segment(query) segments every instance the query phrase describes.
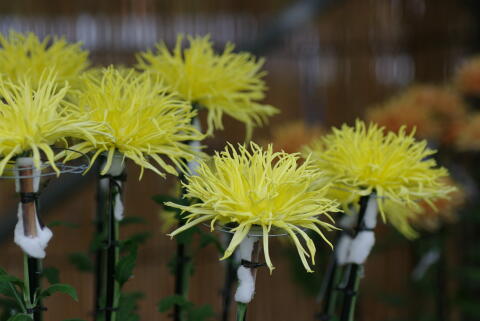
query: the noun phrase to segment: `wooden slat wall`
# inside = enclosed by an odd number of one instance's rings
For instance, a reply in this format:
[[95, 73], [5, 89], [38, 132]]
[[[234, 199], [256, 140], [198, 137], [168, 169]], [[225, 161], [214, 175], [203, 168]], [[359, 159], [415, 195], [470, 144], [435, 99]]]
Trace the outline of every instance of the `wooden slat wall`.
[[[267, 101], [281, 109], [282, 113], [271, 120], [273, 125], [294, 119], [301, 119], [335, 125], [361, 117], [366, 107], [379, 102], [411, 82], [385, 83], [376, 72], [380, 57], [402, 55], [414, 66], [411, 81], [445, 82], [466, 52], [472, 24], [462, 2], [453, 0], [391, 0], [349, 0], [340, 2], [325, 15], [288, 36], [283, 47], [277, 48], [267, 55], [267, 63], [269, 91]], [[219, 0], [199, 1], [162, 1], [144, 0], [100, 1], [24, 0], [0, 2], [0, 15], [16, 14], [26, 18], [41, 15], [75, 17], [80, 14], [103, 14], [107, 15], [152, 14], [171, 17], [177, 14], [249, 14], [257, 23], [260, 31], [274, 13], [293, 1], [223, 1]], [[135, 276], [127, 285], [128, 290], [144, 291], [146, 295], [140, 306], [142, 320], [168, 320], [167, 316], [156, 313], [156, 304], [159, 299], [172, 293], [173, 281], [165, 265], [174, 252], [174, 242], [161, 232], [158, 217], [159, 207], [150, 200], [150, 195], [172, 189], [172, 178], [165, 180], [148, 173], [140, 183], [136, 178], [139, 171], [130, 167], [126, 199], [126, 213], [145, 217], [149, 222], [148, 226], [130, 227], [122, 232], [126, 234], [145, 229], [152, 232], [153, 236], [140, 251]], [[47, 220], [68, 220], [81, 225], [79, 230], [58, 227], [48, 249], [48, 256], [45, 265], [59, 267], [62, 282], [70, 283], [78, 289], [80, 299], [78, 303], [60, 295], [45, 302], [49, 309], [44, 320], [55, 321], [77, 317], [88, 319], [92, 300], [92, 276], [77, 271], [68, 264], [66, 255], [72, 252], [86, 250], [92, 233], [95, 190], [93, 183], [60, 203], [57, 209], [49, 213]], [[271, 276], [265, 271], [259, 272], [256, 298], [249, 311], [249, 320], [276, 321], [310, 321], [317, 310], [314, 298], [309, 297], [292, 282], [287, 261], [281, 256], [280, 245], [276, 239], [276, 247], [272, 247], [272, 256], [277, 268]], [[408, 243], [404, 242], [375, 254], [367, 265], [367, 275], [363, 285], [368, 293], [382, 287], [387, 287], [390, 292], [408, 293], [406, 286], [413, 264]], [[214, 250], [206, 249], [196, 260], [196, 270], [192, 283], [191, 297], [196, 303], [213, 304], [216, 311], [220, 311], [220, 291], [223, 278], [222, 266]], [[408, 316], [408, 311], [393, 308], [373, 297], [361, 297], [358, 320], [383, 321]], [[12, 273], [21, 274], [21, 252], [11, 241], [0, 245], [0, 265]], [[243, 125], [227, 119], [224, 132], [207, 142], [214, 148], [220, 148], [228, 141], [242, 141], [244, 133]], [[134, 62], [132, 51], [92, 52], [95, 64], [128, 63]], [[13, 185], [2, 182], [0, 198], [3, 204], [14, 204]], [[257, 138], [268, 137], [269, 129], [265, 128], [257, 131]], [[323, 271], [325, 262], [319, 262], [318, 270]], [[383, 228], [380, 235], [388, 235], [388, 230]], [[318, 69], [309, 67], [318, 63]]]

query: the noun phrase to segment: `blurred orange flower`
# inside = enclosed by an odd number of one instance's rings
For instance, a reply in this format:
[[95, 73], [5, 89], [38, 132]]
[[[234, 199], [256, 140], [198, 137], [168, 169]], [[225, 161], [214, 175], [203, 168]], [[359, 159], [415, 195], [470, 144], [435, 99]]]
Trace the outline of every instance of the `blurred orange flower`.
[[457, 147], [462, 150], [480, 150], [480, 113], [476, 113], [470, 118], [467, 124], [463, 127], [458, 136], [457, 141]]
[[[303, 146], [308, 145], [313, 140], [321, 136], [326, 133], [325, 129], [318, 125], [311, 126], [302, 121], [291, 121], [293, 122], [284, 123], [274, 127], [271, 132], [271, 141], [276, 152], [277, 151], [284, 151], [288, 153], [292, 153], [299, 152]], [[261, 145], [268, 145], [269, 142]]]
[[367, 120], [377, 123], [392, 131], [398, 131], [401, 126], [405, 125], [408, 131], [416, 128], [416, 137], [432, 140], [444, 144], [450, 144], [454, 143], [466, 121], [467, 110], [460, 96], [452, 89], [426, 85], [419, 85], [410, 88], [403, 93], [389, 100], [382, 105], [372, 108], [367, 111]]
[[462, 94], [476, 96], [480, 96], [480, 56], [477, 56], [470, 59], [463, 63], [457, 71], [455, 75], [455, 84], [458, 89]]

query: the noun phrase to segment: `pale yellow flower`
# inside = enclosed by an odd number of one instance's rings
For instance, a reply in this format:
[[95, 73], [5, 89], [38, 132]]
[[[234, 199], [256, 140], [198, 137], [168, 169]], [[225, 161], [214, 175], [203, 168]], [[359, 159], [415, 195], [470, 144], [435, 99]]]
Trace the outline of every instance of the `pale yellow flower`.
[[18, 83], [0, 78], [0, 129], [0, 154], [3, 158], [0, 162], [0, 175], [2, 174], [9, 161], [18, 156], [32, 156], [36, 167], [40, 169], [41, 157], [41, 151], [45, 154], [51, 166], [58, 172], [55, 162], [56, 155], [52, 148], [53, 144], [59, 143], [65, 147], [67, 146], [67, 138], [84, 137], [88, 139], [93, 139], [92, 133], [99, 127], [95, 123], [88, 121], [84, 115], [74, 115], [77, 111], [76, 107], [64, 99], [68, 89], [68, 85], [57, 86], [58, 81], [53, 74], [44, 74], [39, 79], [39, 85], [33, 84], [28, 80], [22, 80]]
[[[386, 200], [414, 209], [420, 209], [418, 201], [423, 200], [433, 207], [434, 201], [440, 198], [445, 198], [455, 189], [445, 184], [443, 178], [448, 176], [447, 169], [438, 166], [433, 156], [436, 152], [428, 148], [426, 141], [416, 141], [412, 132], [408, 135], [402, 127], [398, 133], [388, 132], [372, 123], [367, 126], [364, 122], [358, 121], [354, 127], [344, 125], [339, 129], [334, 128], [332, 133], [325, 136], [313, 144], [308, 151], [312, 153], [311, 157], [317, 169], [324, 172], [333, 185], [332, 189], [337, 189], [342, 192], [344, 199], [354, 200], [360, 196], [376, 192], [380, 212], [384, 220], [388, 220], [397, 213], [384, 210], [384, 205]], [[404, 224], [410, 224], [406, 219]]]
[[111, 165], [115, 152], [121, 153], [124, 158], [129, 158], [141, 167], [141, 178], [144, 168], [149, 169], [162, 176], [166, 175], [162, 171], [176, 175], [178, 170], [162, 158], [167, 157], [177, 168], [186, 170], [184, 160], [191, 160], [198, 156], [199, 152], [192, 149], [186, 142], [194, 140], [201, 140], [204, 136], [191, 125], [191, 119], [197, 114], [187, 103], [168, 93], [161, 83], [144, 74], [138, 74], [132, 69], [128, 70], [124, 69], [118, 70], [110, 66], [99, 72], [87, 73], [84, 78], [84, 88], [77, 101], [80, 107], [79, 115], [88, 114], [88, 119], [102, 125], [102, 133], [96, 134], [93, 140], [87, 140], [71, 147], [83, 153], [93, 152], [92, 163], [103, 151], [108, 155], [102, 174], [106, 173]]
[[66, 81], [70, 82], [70, 87], [76, 87], [78, 84], [78, 76], [89, 66], [88, 56], [88, 52], [81, 49], [81, 43], [70, 44], [62, 38], [56, 38], [47, 37], [42, 40], [32, 33], [21, 34], [14, 32], [10, 32], [8, 36], [0, 35], [0, 73], [4, 78], [17, 82], [27, 78], [32, 88], [35, 89], [39, 87], [42, 76], [47, 71], [56, 74], [56, 82], [61, 85]]
[[[221, 152], [215, 154], [210, 165], [205, 160], [201, 163], [196, 175], [187, 176], [187, 181], [184, 185], [187, 190], [187, 197], [201, 201], [189, 206], [184, 206], [170, 202], [165, 205], [178, 208], [189, 213], [186, 217], [189, 221], [169, 235], [174, 236], [200, 223], [209, 221], [212, 231], [218, 221], [222, 226], [230, 223], [236, 225], [232, 230], [234, 235], [222, 259], [228, 258], [253, 228], [258, 227], [263, 235], [263, 249], [266, 262], [271, 271], [273, 267], [269, 254], [269, 235], [273, 228], [287, 233], [295, 244], [302, 262], [307, 271], [312, 272], [306, 257], [309, 257], [314, 265], [315, 245], [305, 231], [309, 229], [317, 233], [329, 244], [319, 226], [329, 230], [334, 229], [334, 226], [321, 220], [322, 216], [334, 222], [328, 213], [339, 211], [337, 203], [325, 197], [329, 185], [317, 184], [323, 173], [315, 169], [310, 160], [305, 160], [302, 164], [298, 164], [299, 154], [290, 154], [282, 152], [274, 152], [271, 145], [265, 150], [252, 142], [249, 149], [246, 145], [240, 145], [237, 150], [231, 145]], [[304, 239], [308, 252], [303, 246], [299, 238]]]
[[216, 54], [209, 36], [201, 37], [188, 37], [189, 46], [182, 50], [183, 37], [179, 36], [172, 53], [163, 42], [157, 45], [157, 53], [149, 51], [137, 55], [139, 69], [155, 74], [183, 98], [192, 104], [197, 104], [207, 109], [208, 134], [212, 133], [214, 129], [223, 129], [222, 117], [224, 113], [244, 123], [247, 130], [247, 140], [251, 137], [253, 128], [264, 124], [270, 116], [278, 113], [277, 108], [259, 102], [265, 98], [266, 85], [262, 78], [266, 74], [261, 69], [264, 63], [263, 59], [258, 60], [247, 52], [235, 53], [233, 44], [227, 44], [223, 52]]

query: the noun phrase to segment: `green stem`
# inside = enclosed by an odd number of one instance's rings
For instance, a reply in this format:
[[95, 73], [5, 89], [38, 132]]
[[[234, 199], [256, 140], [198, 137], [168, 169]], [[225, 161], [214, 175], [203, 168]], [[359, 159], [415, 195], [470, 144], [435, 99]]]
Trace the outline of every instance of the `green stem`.
[[9, 286], [17, 301], [23, 313], [26, 313], [27, 311], [23, 302], [23, 301], [18, 294], [18, 293], [15, 287], [9, 282]]
[[[114, 292], [114, 298], [113, 302], [114, 302], [113, 306], [116, 308], [120, 307], [119, 306], [120, 296], [120, 286], [119, 282], [115, 279]], [[120, 254], [120, 250], [119, 246], [115, 246], [115, 268], [118, 264]], [[115, 232], [116, 240], [118, 243], [119, 237], [119, 222], [115, 217]], [[116, 320], [116, 315], [117, 311], [116, 309], [112, 311], [112, 316], [111, 320], [114, 321]]]
[[[95, 265], [94, 288], [94, 315], [93, 320], [95, 321], [100, 319], [100, 312], [103, 306], [102, 302], [105, 298], [106, 292], [106, 260], [105, 249], [99, 244], [94, 243], [95, 245], [95, 259], [94, 263]], [[98, 237], [103, 241], [107, 241], [107, 237], [106, 228], [108, 220], [108, 211], [107, 207], [108, 199], [108, 187], [106, 190], [101, 180], [107, 180], [107, 178], [102, 178], [101, 175], [97, 181], [97, 205], [96, 214], [95, 231], [93, 235], [93, 242], [98, 242]], [[97, 170], [100, 176], [101, 166], [99, 164]], [[101, 157], [101, 163], [104, 163], [104, 157]]]
[[333, 282], [329, 300], [327, 302], [325, 311], [328, 316], [333, 316], [335, 313], [336, 304], [338, 295], [338, 290], [335, 288], [337, 287], [340, 280], [341, 275], [340, 271], [342, 269], [335, 264], [335, 267], [333, 271]]
[[[349, 278], [353, 284], [353, 293], [346, 293], [347, 296], [351, 296], [350, 299], [349, 307], [344, 307], [340, 321], [354, 321], [355, 308], [357, 299], [357, 295], [359, 287], [361, 276], [363, 272], [363, 265], [353, 265], [351, 271], [350, 269], [350, 274]], [[348, 306], [348, 297], [346, 300]]]
[[246, 319], [246, 313], [248, 304], [239, 302], [237, 302], [237, 316], [236, 321], [245, 321]]
[[[33, 309], [33, 306], [30, 294], [30, 287], [29, 268], [28, 255], [24, 254], [23, 264], [24, 274], [24, 292], [23, 292], [25, 304], [26, 306], [26, 310]], [[28, 314], [32, 319], [33, 321], [33, 312], [30, 312], [26, 311]]]
[[116, 196], [121, 190], [116, 184], [114, 178], [110, 178], [109, 187], [110, 191], [109, 192], [108, 226], [109, 230], [106, 268], [107, 268], [106, 283], [106, 304], [105, 317], [106, 321], [116, 321], [116, 311], [118, 308], [120, 293], [120, 286], [115, 277], [116, 269], [119, 259], [119, 223], [114, 213]]

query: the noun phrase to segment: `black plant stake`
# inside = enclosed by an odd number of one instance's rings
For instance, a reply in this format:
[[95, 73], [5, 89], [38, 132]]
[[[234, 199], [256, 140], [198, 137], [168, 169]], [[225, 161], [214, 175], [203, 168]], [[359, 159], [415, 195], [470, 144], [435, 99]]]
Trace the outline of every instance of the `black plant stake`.
[[[96, 315], [95, 320], [100, 319], [100, 314], [105, 316], [103, 320], [108, 321], [115, 321], [119, 307], [120, 295], [120, 285], [117, 279], [117, 273], [116, 268], [119, 261], [120, 254], [119, 243], [119, 222], [121, 213], [117, 213], [117, 207], [122, 204], [115, 204], [121, 202], [123, 194], [123, 184], [126, 178], [124, 169], [122, 156], [119, 154], [115, 154], [111, 168], [107, 174], [99, 176], [99, 185], [97, 210], [102, 212], [97, 213], [97, 221], [96, 223], [97, 233], [103, 237], [102, 241], [104, 246], [98, 246], [96, 254], [95, 270], [96, 274], [95, 279]], [[103, 155], [100, 160], [105, 160]]]
[[333, 317], [336, 304], [337, 292], [335, 288], [338, 284], [340, 272], [340, 268], [337, 262], [336, 253], [334, 252], [330, 255], [330, 259], [327, 268], [326, 274], [323, 280], [322, 289], [322, 295], [321, 299], [323, 302], [323, 312], [318, 315], [317, 319], [321, 321], [325, 321], [329, 320]]
[[[109, 183], [107, 177], [100, 176], [97, 180], [97, 193], [96, 197], [97, 205], [95, 223], [94, 241], [93, 242], [95, 250], [94, 269], [94, 288], [95, 292], [94, 299], [94, 308], [95, 306], [94, 320], [97, 320], [99, 315], [99, 311], [101, 311], [101, 301], [105, 296], [104, 288], [105, 280], [105, 256], [102, 241], [105, 237], [105, 220], [107, 208], [106, 205], [106, 201], [108, 192], [107, 188]], [[101, 156], [99, 164], [102, 164], [103, 157]], [[98, 171], [99, 173], [101, 169], [97, 162]]]
[[[349, 264], [347, 271], [347, 281], [345, 287], [338, 289], [344, 293], [343, 305], [341, 312], [340, 321], [354, 321], [355, 304], [356, 304], [358, 288], [359, 288], [360, 278], [363, 273], [363, 265], [357, 264]], [[365, 230], [365, 223], [364, 219], [370, 197], [374, 195], [370, 195], [368, 196], [362, 196], [359, 201], [360, 207], [358, 215], [356, 228], [355, 228], [353, 237], [357, 236], [359, 232]]]

